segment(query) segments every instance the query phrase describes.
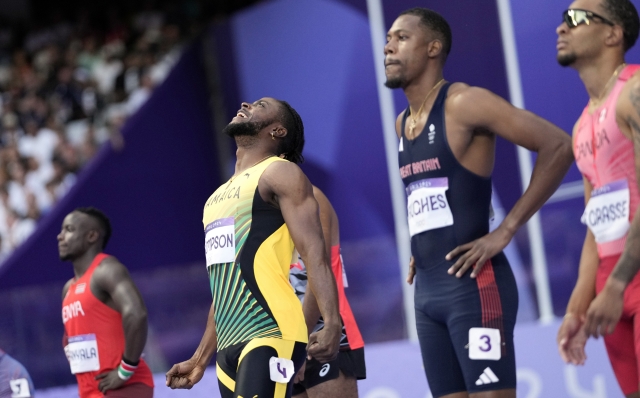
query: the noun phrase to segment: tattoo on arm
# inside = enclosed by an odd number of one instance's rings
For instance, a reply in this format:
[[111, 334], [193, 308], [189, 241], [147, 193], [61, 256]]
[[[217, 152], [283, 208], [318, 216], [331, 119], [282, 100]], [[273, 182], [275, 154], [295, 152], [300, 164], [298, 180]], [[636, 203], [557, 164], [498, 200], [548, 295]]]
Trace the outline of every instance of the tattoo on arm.
[[635, 111], [636, 115], [632, 115], [627, 118], [627, 121], [632, 129], [634, 144], [634, 148], [637, 154], [638, 149], [636, 145], [638, 144], [638, 134], [640, 134], [640, 127], [636, 121], [634, 120], [633, 116], [640, 116], [640, 85], [636, 86], [634, 86], [631, 90], [629, 99]]
[[[634, 277], [640, 268], [640, 215], [636, 213], [632, 221], [623, 253], [619, 261], [612, 274], [613, 277], [628, 284]], [[640, 185], [640, 126], [638, 122], [640, 119], [640, 85], [634, 85], [631, 90], [629, 99], [634, 111], [633, 115], [628, 116], [627, 121], [631, 128], [634, 151], [636, 178], [639, 187]]]

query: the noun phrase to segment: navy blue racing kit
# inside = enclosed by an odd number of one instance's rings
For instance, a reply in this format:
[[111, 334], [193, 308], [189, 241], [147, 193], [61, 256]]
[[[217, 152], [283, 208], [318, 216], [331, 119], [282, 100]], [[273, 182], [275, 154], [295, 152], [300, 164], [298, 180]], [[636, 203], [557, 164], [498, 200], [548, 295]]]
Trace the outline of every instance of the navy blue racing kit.
[[402, 121], [402, 134], [399, 147], [399, 163], [401, 176], [406, 187], [409, 228], [411, 237], [411, 250], [416, 264], [415, 287], [415, 309], [417, 329], [426, 374], [433, 397], [464, 391], [471, 393], [516, 388], [516, 373], [513, 334], [518, 305], [518, 295], [516, 283], [508, 261], [502, 252], [486, 262], [477, 278], [471, 278], [468, 271], [461, 279], [447, 272], [457, 259], [447, 261], [444, 256], [456, 247], [480, 238], [489, 232], [492, 185], [490, 177], [482, 177], [464, 168], [455, 157], [447, 141], [445, 121], [445, 102], [450, 84], [446, 83], [441, 89], [435, 101], [422, 133], [412, 140], [408, 140], [404, 132], [409, 110], [405, 111]]

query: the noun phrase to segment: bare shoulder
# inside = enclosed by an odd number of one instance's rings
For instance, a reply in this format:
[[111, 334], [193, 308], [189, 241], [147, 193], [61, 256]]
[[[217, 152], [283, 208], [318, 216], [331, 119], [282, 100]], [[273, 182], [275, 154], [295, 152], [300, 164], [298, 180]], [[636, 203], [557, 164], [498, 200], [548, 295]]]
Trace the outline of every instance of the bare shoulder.
[[129, 271], [116, 257], [110, 256], [102, 260], [102, 261], [96, 268], [92, 277], [93, 282], [95, 282], [101, 287], [105, 287], [109, 285], [114, 284], [125, 279], [130, 279]]
[[276, 187], [286, 185], [299, 183], [302, 180], [306, 180], [306, 176], [298, 165], [292, 162], [286, 161], [275, 161], [266, 168], [261, 177], [259, 183], [271, 187]]
[[489, 90], [475, 86], [471, 86], [465, 83], [457, 82], [450, 86], [447, 98], [447, 107], [452, 108], [456, 108], [463, 107], [467, 108], [470, 106], [474, 107], [480, 104], [478, 101], [482, 101], [488, 98], [498, 97]]
[[305, 174], [297, 164], [287, 161], [277, 161], [269, 165], [262, 174], [258, 183], [258, 189], [263, 200], [278, 207], [280, 206], [280, 200], [284, 198], [298, 198], [296, 200], [313, 195], [311, 185]]
[[618, 99], [617, 108], [618, 110], [629, 111], [635, 110], [636, 112], [640, 110], [640, 71], [634, 74], [625, 84]]
[[519, 116], [521, 116], [520, 110], [498, 95], [487, 89], [480, 87], [468, 85], [464, 83], [453, 83], [449, 91], [445, 106], [447, 113], [447, 118], [470, 130], [477, 128], [483, 128], [489, 131], [496, 132], [502, 131], [500, 124], [506, 121], [514, 121]]
[[625, 86], [633, 86], [634, 88], [638, 88], [640, 83], [640, 69], [636, 71], [635, 71], [633, 75], [628, 79], [627, 83], [625, 83]]
[[312, 187], [314, 196], [318, 202], [322, 201], [325, 202], [329, 202], [327, 197], [326, 196], [318, 187], [314, 186]]

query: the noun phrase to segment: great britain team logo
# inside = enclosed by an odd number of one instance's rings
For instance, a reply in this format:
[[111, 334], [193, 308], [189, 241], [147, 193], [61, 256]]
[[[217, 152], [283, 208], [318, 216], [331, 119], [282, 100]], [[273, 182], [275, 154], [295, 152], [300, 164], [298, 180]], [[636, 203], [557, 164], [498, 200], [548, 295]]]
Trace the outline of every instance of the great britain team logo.
[[429, 144], [433, 144], [435, 139], [435, 135], [436, 133], [434, 124], [431, 124], [429, 127], [428, 140], [429, 138]]

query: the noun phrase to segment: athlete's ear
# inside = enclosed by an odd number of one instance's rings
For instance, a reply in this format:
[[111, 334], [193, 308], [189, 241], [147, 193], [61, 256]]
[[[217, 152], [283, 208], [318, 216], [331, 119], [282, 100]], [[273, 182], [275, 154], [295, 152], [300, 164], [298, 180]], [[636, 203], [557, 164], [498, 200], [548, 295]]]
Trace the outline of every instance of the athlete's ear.
[[435, 39], [428, 43], [428, 55], [433, 58], [438, 56], [442, 51], [443, 47], [442, 43], [439, 39]]
[[277, 126], [279, 127], [275, 127], [272, 131], [274, 137], [281, 138], [285, 137], [287, 134], [287, 130], [286, 128], [282, 126]]
[[623, 42], [624, 40], [624, 33], [622, 28], [618, 25], [613, 25], [615, 26], [612, 26], [606, 39], [605, 40], [605, 44], [609, 46], [616, 46]]
[[87, 238], [89, 242], [90, 243], [94, 243], [98, 240], [100, 235], [98, 231], [94, 229], [91, 229], [87, 234]]

